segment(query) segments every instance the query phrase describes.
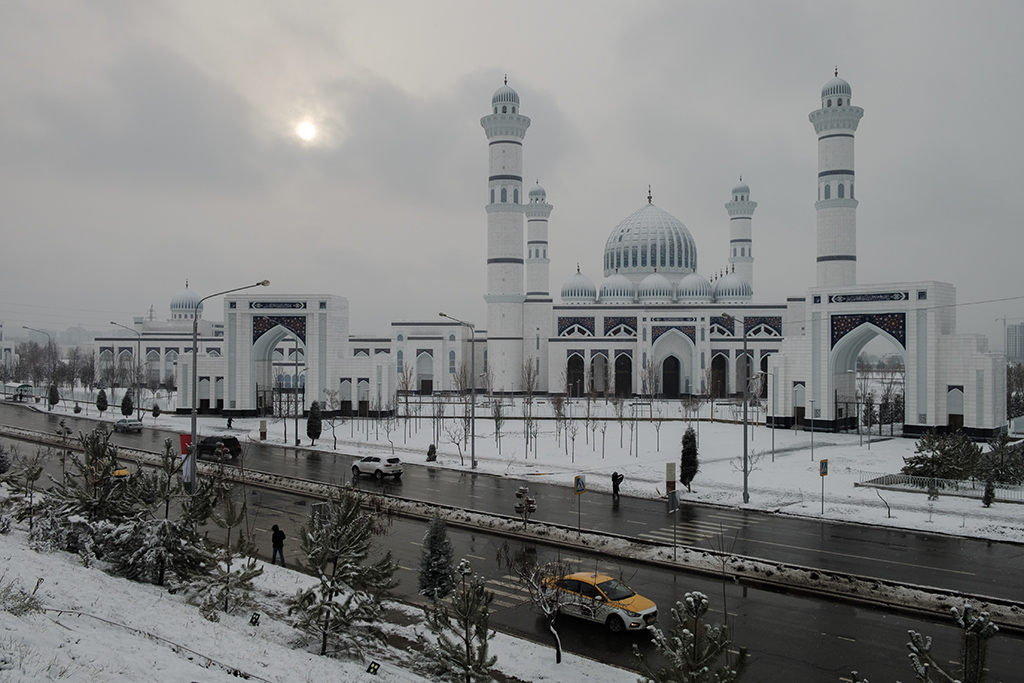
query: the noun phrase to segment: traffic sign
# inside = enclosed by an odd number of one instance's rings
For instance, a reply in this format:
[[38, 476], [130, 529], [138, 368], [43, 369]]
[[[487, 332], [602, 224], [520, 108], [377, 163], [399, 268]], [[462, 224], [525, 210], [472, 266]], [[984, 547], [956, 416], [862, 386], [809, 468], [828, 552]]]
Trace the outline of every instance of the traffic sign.
[[574, 479], [574, 491], [577, 496], [585, 492], [586, 492], [586, 480], [585, 475], [576, 475]]
[[828, 472], [828, 459], [822, 459], [819, 463], [820, 472], [820, 476], [823, 477], [827, 476]]

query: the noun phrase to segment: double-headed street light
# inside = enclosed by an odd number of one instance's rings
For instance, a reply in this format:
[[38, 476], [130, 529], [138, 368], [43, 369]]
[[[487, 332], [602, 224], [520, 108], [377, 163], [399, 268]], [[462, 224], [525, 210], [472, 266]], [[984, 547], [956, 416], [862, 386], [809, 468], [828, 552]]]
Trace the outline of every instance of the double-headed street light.
[[[139, 368], [141, 363], [141, 334], [139, 331], [121, 324], [110, 320], [110, 324], [127, 330], [137, 335], [137, 352], [135, 358], [135, 365], [133, 373], [133, 382], [134, 400], [139, 403], [138, 408], [141, 415], [141, 400], [139, 396], [138, 383]], [[116, 354], [113, 355], [116, 359]]]
[[198, 320], [199, 310], [203, 302], [211, 298], [260, 286], [265, 287], [270, 285], [270, 280], [263, 280], [256, 283], [215, 293], [199, 299], [193, 308], [192, 356], [191, 409], [191, 440], [183, 474], [185, 480], [191, 488], [190, 493], [195, 490], [197, 439], [197, 394], [198, 376], [197, 367], [198, 345]]
[[[743, 503], [749, 503], [748, 479], [749, 475], [748, 454], [748, 411], [750, 372], [750, 364], [748, 354], [746, 325], [745, 318], [740, 320], [742, 327], [742, 348], [744, 375], [743, 380]], [[726, 312], [721, 315], [727, 319], [734, 321], [738, 319]]]
[[469, 328], [471, 332], [471, 357], [470, 380], [471, 408], [470, 406], [470, 426], [471, 468], [476, 470], [477, 464], [475, 453], [475, 398], [476, 386], [475, 363], [475, 326], [469, 323], [440, 312], [439, 316], [451, 320]]

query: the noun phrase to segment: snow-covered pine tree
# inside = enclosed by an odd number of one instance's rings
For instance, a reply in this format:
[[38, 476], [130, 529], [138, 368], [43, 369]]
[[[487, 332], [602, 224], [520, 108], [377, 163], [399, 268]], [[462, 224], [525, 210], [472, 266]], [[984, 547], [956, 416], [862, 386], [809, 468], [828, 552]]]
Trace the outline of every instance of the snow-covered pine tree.
[[453, 571], [453, 546], [448, 536], [446, 524], [436, 512], [429, 524], [423, 540], [419, 577], [419, 594], [438, 599], [446, 597], [454, 587], [455, 579]]
[[486, 590], [484, 579], [473, 572], [469, 562], [463, 558], [457, 571], [461, 578], [461, 585], [457, 587], [449, 600], [434, 599], [433, 606], [425, 608], [427, 623], [436, 640], [432, 642], [421, 633], [419, 639], [424, 653], [431, 662], [431, 673], [435, 680], [453, 683], [489, 683], [494, 680], [490, 672], [498, 658], [489, 654], [488, 642], [495, 633], [489, 629], [489, 612], [494, 593]]
[[120, 409], [123, 416], [130, 417], [134, 411], [134, 400], [131, 389], [125, 390]]
[[680, 474], [680, 482], [687, 487], [687, 491], [691, 491], [691, 483], [699, 471], [698, 450], [696, 434], [692, 426], [689, 426], [684, 433], [682, 440], [682, 444]]
[[307, 557], [306, 563], [298, 562], [301, 567], [320, 579], [319, 583], [311, 588], [299, 591], [288, 613], [298, 613], [299, 627], [321, 639], [320, 655], [328, 654], [328, 644], [334, 641], [342, 651], [361, 655], [364, 644], [372, 640], [384, 641], [384, 635], [378, 625], [383, 601], [397, 584], [393, 578], [396, 567], [389, 551], [378, 561], [368, 565], [375, 522], [373, 516], [362, 510], [362, 496], [354, 491], [342, 490], [329, 500], [323, 517], [300, 528], [300, 546]]
[[96, 407], [101, 416], [109, 407], [108, 403], [108, 399], [106, 393], [104, 389], [100, 389], [97, 396], [96, 401]]
[[307, 435], [311, 440], [311, 445], [315, 445], [316, 439], [320, 438], [322, 431], [322, 413], [319, 401], [313, 401], [310, 407], [307, 419], [306, 430]]
[[[690, 592], [671, 609], [673, 620], [669, 636], [655, 626], [648, 627], [654, 646], [667, 661], [667, 666], [652, 671], [646, 657], [634, 643], [633, 650], [642, 674], [641, 683], [735, 683], [741, 680], [748, 667], [748, 655], [745, 647], [740, 647], [735, 665], [729, 664], [729, 650], [731, 643], [726, 626], [715, 627], [701, 622], [709, 607], [709, 599], [701, 592]], [[725, 656], [725, 665], [717, 665], [718, 660]]]

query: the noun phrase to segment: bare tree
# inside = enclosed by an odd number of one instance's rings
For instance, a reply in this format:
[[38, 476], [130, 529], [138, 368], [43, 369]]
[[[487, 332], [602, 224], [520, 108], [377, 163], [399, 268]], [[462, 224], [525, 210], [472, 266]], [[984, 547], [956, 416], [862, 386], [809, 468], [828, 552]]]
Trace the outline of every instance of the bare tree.
[[526, 440], [526, 451], [529, 451], [530, 444], [531, 430], [533, 418], [533, 408], [534, 394], [536, 390], [538, 382], [538, 373], [535, 358], [529, 357], [524, 362], [521, 369], [521, 386], [523, 393], [524, 433]]
[[663, 425], [665, 419], [663, 413], [661, 406], [660, 406], [652, 419], [652, 423], [656, 431], [657, 439], [657, 452], [660, 452], [660, 430]]
[[615, 396], [611, 398], [611, 402], [616, 419], [620, 426], [620, 448], [622, 448], [623, 443], [624, 414], [625, 403], [621, 397]]
[[653, 404], [658, 394], [659, 375], [657, 364], [653, 362], [653, 359], [648, 359], [641, 368], [640, 377], [642, 385], [642, 393], [649, 408], [649, 418], [653, 418]]
[[407, 443], [409, 432], [410, 408], [409, 403], [409, 398], [413, 391], [415, 386], [415, 376], [413, 368], [408, 362], [403, 365], [402, 372], [398, 373], [397, 382], [398, 390], [402, 395], [405, 408], [405, 416], [404, 439]]
[[528, 592], [533, 606], [537, 608], [545, 618], [555, 646], [556, 663], [561, 663], [562, 655], [562, 646], [556, 623], [559, 612], [561, 593], [552, 587], [555, 582], [571, 572], [571, 568], [566, 562], [554, 561], [538, 565], [535, 548], [523, 548], [516, 552], [512, 551], [506, 541], [498, 550], [497, 559], [509, 572], [511, 576], [515, 577]]
[[495, 440], [499, 455], [501, 452], [501, 446], [500, 437], [501, 428], [504, 422], [503, 407], [500, 397], [492, 400], [492, 416], [495, 427]]
[[560, 437], [560, 431], [564, 423], [565, 417], [565, 406], [566, 408], [565, 396], [561, 394], [555, 394], [551, 396], [550, 401], [555, 416], [556, 436], [556, 445]]
[[340, 390], [328, 389], [324, 391], [324, 417], [331, 429], [333, 441], [333, 449], [337, 451], [337, 443], [336, 428], [339, 422], [344, 423], [344, 418], [340, 416]]
[[457, 448], [459, 454], [461, 466], [465, 466], [463, 446], [465, 438], [465, 430], [461, 423], [456, 421], [451, 421], [445, 427], [445, 433], [447, 437], [447, 441]]

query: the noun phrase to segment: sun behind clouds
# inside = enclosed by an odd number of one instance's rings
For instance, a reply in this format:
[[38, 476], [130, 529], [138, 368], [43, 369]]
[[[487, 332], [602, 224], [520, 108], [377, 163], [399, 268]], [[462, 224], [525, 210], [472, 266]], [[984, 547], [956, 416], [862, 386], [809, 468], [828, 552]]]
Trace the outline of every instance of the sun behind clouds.
[[299, 137], [305, 141], [310, 141], [317, 136], [317, 130], [313, 123], [309, 121], [303, 121], [296, 127], [296, 132]]

